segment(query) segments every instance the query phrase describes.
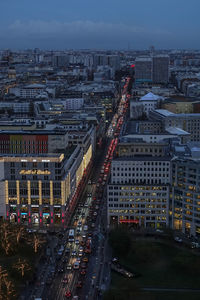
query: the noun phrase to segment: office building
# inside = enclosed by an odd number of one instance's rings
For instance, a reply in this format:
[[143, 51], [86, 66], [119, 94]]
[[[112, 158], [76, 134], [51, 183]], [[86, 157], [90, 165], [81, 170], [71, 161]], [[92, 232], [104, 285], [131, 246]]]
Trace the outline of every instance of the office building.
[[152, 120], [158, 120], [162, 122], [165, 129], [172, 127], [179, 128], [189, 133], [190, 133], [190, 141], [200, 141], [200, 114], [198, 113], [190, 114], [192, 113], [187, 113], [183, 114], [183, 113], [176, 114], [164, 109], [157, 109], [155, 110], [150, 112], [148, 117]]
[[110, 226], [125, 222], [135, 223], [142, 227], [163, 228], [169, 225], [169, 198], [171, 178], [171, 163], [169, 157], [121, 157], [113, 160], [111, 168], [111, 178], [107, 188], [108, 208], [108, 224]]
[[172, 197], [172, 223], [173, 229], [179, 230], [186, 234], [194, 236], [200, 236], [200, 175], [200, 148], [194, 147], [191, 148], [191, 155], [187, 155], [183, 146], [182, 149], [182, 155], [174, 158], [172, 164], [172, 176], [173, 180]]

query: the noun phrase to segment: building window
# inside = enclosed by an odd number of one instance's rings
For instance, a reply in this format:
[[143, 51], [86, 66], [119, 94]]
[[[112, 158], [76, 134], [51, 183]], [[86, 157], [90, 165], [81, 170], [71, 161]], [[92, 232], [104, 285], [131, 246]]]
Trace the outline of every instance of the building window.
[[33, 162], [33, 168], [37, 168], [37, 162]]

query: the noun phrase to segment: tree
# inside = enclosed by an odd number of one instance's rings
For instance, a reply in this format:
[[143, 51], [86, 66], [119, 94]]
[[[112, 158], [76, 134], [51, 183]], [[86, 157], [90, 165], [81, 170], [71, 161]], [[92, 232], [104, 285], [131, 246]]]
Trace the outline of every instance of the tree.
[[1, 245], [6, 254], [7, 255], [11, 254], [10, 253], [14, 248], [13, 240], [14, 234], [12, 229], [11, 228], [9, 223], [7, 222], [3, 222], [0, 227]]
[[25, 228], [22, 226], [16, 226], [16, 232], [15, 230], [16, 236], [16, 241], [18, 245], [19, 243], [21, 239], [21, 238], [25, 236]]
[[25, 271], [27, 271], [31, 270], [30, 266], [29, 265], [26, 261], [27, 260], [21, 260], [20, 257], [18, 261], [14, 266], [14, 268], [21, 272], [21, 276], [24, 277], [25, 273]]
[[1, 266], [0, 267], [0, 300], [6, 299], [7, 300], [13, 299], [14, 294], [15, 296], [14, 286], [12, 282], [8, 279], [8, 275], [7, 271], [3, 270]]
[[46, 242], [43, 240], [38, 236], [34, 234], [34, 237], [32, 241], [31, 239], [31, 243], [33, 246], [35, 254], [36, 253], [37, 253], [40, 246], [44, 243]]

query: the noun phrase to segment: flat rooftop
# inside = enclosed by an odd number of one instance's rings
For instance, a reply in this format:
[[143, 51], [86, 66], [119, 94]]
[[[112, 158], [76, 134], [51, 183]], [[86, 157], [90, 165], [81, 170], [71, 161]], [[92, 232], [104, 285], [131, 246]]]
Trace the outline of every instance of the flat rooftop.
[[144, 155], [137, 155], [139, 156], [129, 157], [124, 156], [122, 157], [115, 158], [114, 157], [113, 162], [118, 161], [170, 161], [171, 159], [171, 157], [170, 156], [166, 156], [156, 157]]

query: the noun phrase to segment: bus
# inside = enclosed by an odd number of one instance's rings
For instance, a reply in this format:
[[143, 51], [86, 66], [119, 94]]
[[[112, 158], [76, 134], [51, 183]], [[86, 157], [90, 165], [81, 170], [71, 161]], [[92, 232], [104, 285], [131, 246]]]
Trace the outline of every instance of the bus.
[[69, 235], [68, 240], [70, 242], [74, 242], [74, 229], [70, 229], [69, 231]]

